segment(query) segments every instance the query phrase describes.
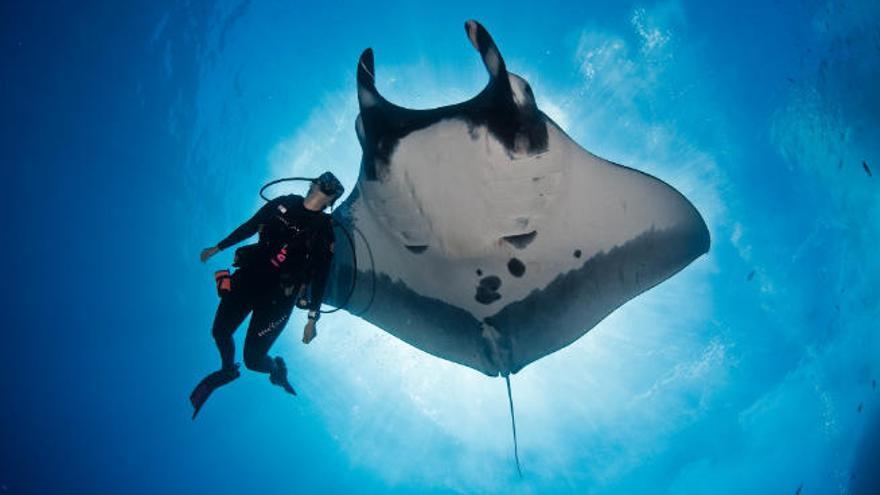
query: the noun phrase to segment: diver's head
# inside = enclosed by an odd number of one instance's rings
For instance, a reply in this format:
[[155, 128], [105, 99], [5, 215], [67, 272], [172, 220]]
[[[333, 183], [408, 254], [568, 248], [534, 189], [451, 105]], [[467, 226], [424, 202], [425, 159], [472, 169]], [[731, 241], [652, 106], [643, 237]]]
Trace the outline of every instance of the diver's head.
[[332, 206], [339, 197], [341, 197], [345, 190], [341, 183], [332, 172], [326, 171], [316, 178], [312, 180], [306, 200], [317, 202], [321, 211], [328, 206]]

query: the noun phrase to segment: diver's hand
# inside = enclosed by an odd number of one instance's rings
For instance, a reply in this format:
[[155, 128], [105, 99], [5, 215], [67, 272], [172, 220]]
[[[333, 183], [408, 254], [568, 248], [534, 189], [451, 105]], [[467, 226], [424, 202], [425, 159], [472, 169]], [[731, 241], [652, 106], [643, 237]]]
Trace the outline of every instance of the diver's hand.
[[316, 328], [316, 324], [315, 320], [309, 319], [306, 324], [304, 328], [303, 336], [302, 341], [305, 345], [309, 343], [316, 337], [317, 333]]
[[211, 257], [215, 254], [221, 250], [215, 246], [213, 247], [206, 248], [201, 251], [200, 258], [201, 262], [205, 262]]

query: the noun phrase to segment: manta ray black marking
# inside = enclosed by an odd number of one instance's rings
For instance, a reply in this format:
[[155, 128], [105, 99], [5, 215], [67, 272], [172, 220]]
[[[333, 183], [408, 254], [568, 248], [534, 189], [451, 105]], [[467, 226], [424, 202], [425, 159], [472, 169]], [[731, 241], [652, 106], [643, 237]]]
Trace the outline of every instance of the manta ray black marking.
[[[465, 23], [468, 38], [480, 54], [491, 79], [477, 96], [462, 103], [426, 110], [410, 110], [390, 103], [377, 92], [372, 49], [365, 50], [356, 66], [360, 109], [355, 128], [364, 154], [356, 188], [333, 215], [343, 225], [357, 227], [364, 237], [355, 239], [359, 282], [346, 309], [419, 349], [490, 375], [507, 375], [575, 341], [623, 303], [673, 275], [709, 249], [709, 233], [699, 213], [687, 199], [660, 179], [597, 157], [580, 147], [538, 108], [528, 82], [509, 71], [489, 33], [475, 20]], [[352, 257], [348, 243], [338, 243], [326, 302], [340, 305], [351, 287]]]

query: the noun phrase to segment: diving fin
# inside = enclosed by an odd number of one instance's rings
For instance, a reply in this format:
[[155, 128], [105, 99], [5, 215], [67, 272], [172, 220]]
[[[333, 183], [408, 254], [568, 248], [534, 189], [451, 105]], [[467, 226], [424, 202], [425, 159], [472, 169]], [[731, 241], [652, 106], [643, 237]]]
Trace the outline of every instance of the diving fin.
[[287, 392], [293, 395], [297, 395], [295, 390], [290, 384], [287, 378], [287, 370], [285, 362], [279, 355], [274, 358], [275, 364], [275, 368], [270, 375], [270, 382], [283, 388]]
[[211, 373], [201, 380], [191, 393], [190, 400], [194, 408], [192, 419], [194, 420], [196, 416], [213, 391], [220, 387], [229, 383], [240, 377], [239, 366], [241, 365], [237, 362], [232, 368], [224, 368]]

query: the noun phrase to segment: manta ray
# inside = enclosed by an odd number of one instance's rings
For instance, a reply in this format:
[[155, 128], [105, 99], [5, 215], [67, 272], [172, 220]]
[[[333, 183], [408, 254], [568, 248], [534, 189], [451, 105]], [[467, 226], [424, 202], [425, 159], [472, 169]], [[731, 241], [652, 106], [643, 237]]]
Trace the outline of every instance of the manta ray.
[[325, 303], [344, 308], [420, 350], [491, 376], [509, 376], [525, 366], [576, 341], [622, 304], [673, 275], [709, 250], [710, 234], [699, 212], [681, 193], [660, 179], [594, 155], [577, 144], [537, 106], [530, 83], [508, 70], [492, 37], [482, 25], [472, 19], [464, 24], [469, 41], [481, 56], [490, 80], [478, 95], [458, 104], [423, 110], [407, 109], [387, 101], [376, 89], [373, 49], [365, 49], [357, 64], [358, 116], [354, 127], [363, 152], [356, 188], [332, 214], [337, 224], [355, 232], [352, 243], [337, 242]]

